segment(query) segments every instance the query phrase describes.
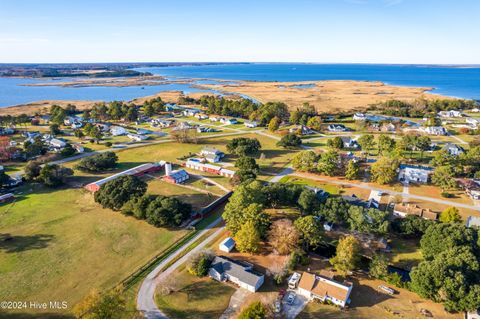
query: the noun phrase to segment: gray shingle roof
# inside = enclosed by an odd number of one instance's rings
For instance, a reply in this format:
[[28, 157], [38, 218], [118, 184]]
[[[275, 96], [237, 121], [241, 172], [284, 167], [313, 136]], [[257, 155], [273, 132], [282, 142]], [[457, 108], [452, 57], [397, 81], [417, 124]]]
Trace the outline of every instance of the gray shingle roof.
[[238, 278], [241, 281], [247, 284], [255, 287], [257, 283], [263, 275], [258, 274], [252, 271], [248, 266], [244, 265], [237, 261], [221, 256], [216, 256], [212, 263], [211, 267], [221, 274], [225, 273], [232, 277]]

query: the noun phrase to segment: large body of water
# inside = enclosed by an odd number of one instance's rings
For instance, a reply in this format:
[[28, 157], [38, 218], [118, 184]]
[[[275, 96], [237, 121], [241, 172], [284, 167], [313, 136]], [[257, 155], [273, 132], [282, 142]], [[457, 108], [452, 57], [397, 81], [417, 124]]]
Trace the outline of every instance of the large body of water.
[[[337, 64], [284, 64], [261, 63], [257, 64], [229, 64], [194, 66], [183, 66], [136, 69], [168, 77], [173, 79], [184, 78], [202, 78], [232, 80], [279, 81], [343, 80], [357, 80], [380, 81], [394, 85], [430, 87], [436, 88], [433, 93], [451, 96], [480, 100], [480, 66], [472, 67], [455, 67], [412, 65]], [[138, 97], [155, 94], [162, 91], [181, 90], [185, 93], [203, 91], [195, 88], [188, 84], [168, 84], [142, 87], [138, 86], [126, 87], [90, 87], [68, 88], [56, 86], [42, 87], [21, 86], [26, 84], [44, 80], [10, 78], [0, 78], [0, 107], [22, 104], [42, 100], [130, 100]], [[64, 81], [64, 78], [56, 81]]]

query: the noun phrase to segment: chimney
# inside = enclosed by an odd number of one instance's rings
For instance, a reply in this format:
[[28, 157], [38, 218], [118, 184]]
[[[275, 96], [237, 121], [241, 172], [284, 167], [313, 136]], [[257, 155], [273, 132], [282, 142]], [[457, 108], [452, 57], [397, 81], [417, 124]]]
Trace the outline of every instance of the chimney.
[[170, 176], [171, 172], [172, 172], [172, 167], [171, 163], [166, 163], [165, 166], [165, 176]]

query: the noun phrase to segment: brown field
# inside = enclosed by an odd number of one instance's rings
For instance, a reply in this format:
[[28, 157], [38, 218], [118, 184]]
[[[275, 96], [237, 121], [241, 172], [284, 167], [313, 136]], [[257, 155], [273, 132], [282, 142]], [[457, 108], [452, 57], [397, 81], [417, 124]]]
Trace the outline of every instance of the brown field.
[[[293, 109], [301, 106], [304, 102], [308, 102], [316, 107], [317, 111], [322, 112], [334, 112], [360, 109], [372, 104], [392, 99], [398, 99], [410, 101], [419, 98], [433, 99], [442, 98], [441, 96], [428, 93], [432, 88], [407, 87], [386, 85], [380, 82], [341, 80], [333, 81], [315, 81], [293, 82], [264, 82], [236, 81], [241, 84], [209, 85], [202, 85], [198, 87], [218, 90], [233, 93], [245, 94], [264, 103], [272, 101], [280, 101], [284, 102]], [[292, 85], [301, 85], [304, 84], [315, 84], [315, 86], [310, 88], [293, 88]]]

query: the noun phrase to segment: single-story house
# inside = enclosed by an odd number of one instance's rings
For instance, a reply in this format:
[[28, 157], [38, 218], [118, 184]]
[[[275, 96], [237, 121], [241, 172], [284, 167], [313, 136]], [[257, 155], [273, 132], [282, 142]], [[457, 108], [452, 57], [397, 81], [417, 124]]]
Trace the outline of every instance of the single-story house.
[[196, 109], [184, 109], [186, 110], [182, 110], [184, 111], [182, 112], [184, 116], [194, 116], [199, 113], [200, 113], [200, 110]]
[[133, 141], [140, 142], [144, 140], [150, 139], [149, 138], [149, 137], [145, 135], [141, 135], [132, 133], [128, 133], [127, 136], [129, 138]]
[[289, 132], [292, 133], [297, 133], [301, 135], [306, 135], [313, 134], [317, 133], [315, 131], [311, 129], [306, 126], [302, 125], [297, 125], [289, 129]]
[[328, 130], [332, 132], [342, 132], [347, 131], [347, 129], [344, 125], [340, 124], [331, 124], [329, 125], [328, 126]]
[[212, 122], [218, 122], [220, 119], [220, 117], [212, 115], [210, 117], [209, 115], [209, 120]]
[[470, 228], [473, 227], [475, 227], [480, 228], [480, 217], [473, 216], [469, 216], [467, 219], [466, 226]]
[[198, 113], [194, 115], [194, 117], [200, 120], [208, 119], [209, 118], [208, 115], [207, 115], [204, 113]]
[[464, 189], [466, 194], [470, 197], [475, 200], [480, 200], [480, 182], [470, 179], [458, 179], [458, 184]]
[[353, 286], [353, 284], [349, 282], [340, 283], [331, 278], [306, 272], [304, 272], [298, 285], [298, 294], [299, 294], [311, 300], [317, 299], [323, 302], [328, 301], [338, 306], [343, 308], [349, 303], [349, 299]]
[[478, 108], [474, 108], [470, 110], [472, 111], [470, 112], [479, 113], [480, 111], [480, 109]]
[[85, 150], [83, 146], [79, 144], [72, 144], [72, 146], [75, 150], [75, 151], [79, 153], [83, 153]]
[[53, 138], [49, 140], [49, 144], [53, 147], [59, 149], [64, 148], [67, 144], [66, 142], [60, 139], [54, 138]]
[[231, 251], [232, 251], [236, 244], [233, 238], [229, 237], [225, 239], [219, 244], [219, 250], [229, 253]]
[[396, 126], [392, 123], [385, 124], [385, 123], [381, 126], [380, 130], [383, 132], [388, 132], [392, 133], [396, 132]]
[[358, 121], [363, 121], [367, 119], [365, 118], [367, 118], [365, 114], [361, 113], [355, 113], [353, 117], [353, 120]]
[[225, 118], [220, 118], [220, 120], [219, 121], [224, 124], [229, 125], [237, 124], [238, 122], [238, 120], [234, 118], [227, 119]]
[[438, 116], [444, 118], [460, 117], [464, 116], [463, 115], [461, 111], [454, 110], [451, 110], [447, 111], [442, 111], [438, 112]]
[[473, 126], [473, 127], [477, 127], [480, 123], [480, 119], [476, 118], [475, 118], [470, 117], [466, 118], [466, 123], [467, 123]]
[[199, 133], [216, 132], [218, 131], [216, 129], [211, 127], [206, 127], [200, 126], [198, 127], [197, 128], [197, 132]]
[[357, 140], [353, 139], [350, 137], [341, 137], [341, 139], [343, 143], [343, 147], [346, 148], [352, 148], [354, 149], [359, 148], [359, 144], [358, 144]]
[[440, 126], [430, 126], [423, 128], [423, 131], [428, 134], [430, 135], [443, 136], [448, 134], [448, 132], [444, 127]]
[[434, 212], [429, 209], [423, 209], [417, 206], [418, 205], [410, 204], [400, 203], [395, 205], [393, 210], [393, 214], [395, 217], [404, 218], [408, 215], [415, 215], [419, 217], [421, 217], [425, 219], [436, 220], [438, 216], [438, 214]]
[[156, 126], [163, 128], [167, 128], [173, 126], [175, 122], [174, 120], [156, 119], [152, 119], [151, 121], [151, 125], [154, 127], [158, 127]]
[[259, 124], [255, 121], [244, 121], [244, 126], [248, 128], [256, 128], [258, 125]]
[[129, 132], [124, 128], [119, 126], [114, 126], [110, 128], [110, 133], [114, 136], [120, 136], [125, 135]]
[[168, 182], [174, 184], [179, 184], [184, 182], [189, 179], [189, 175], [185, 170], [181, 169], [182, 170], [178, 170], [170, 172], [169, 175], [164, 176], [163, 179]]
[[212, 262], [208, 273], [211, 278], [220, 281], [230, 281], [239, 286], [252, 292], [256, 292], [262, 285], [264, 281], [264, 275], [253, 270], [253, 265], [249, 263], [235, 260], [222, 256], [216, 256]]
[[447, 151], [450, 155], [457, 156], [463, 153], [464, 153], [464, 149], [460, 146], [456, 144], [452, 143], [446, 143], [443, 148], [443, 149]]
[[224, 153], [215, 148], [206, 147], [201, 150], [200, 155], [206, 159], [207, 161], [212, 163], [219, 162], [221, 158], [222, 158], [226, 155]]
[[143, 135], [152, 134], [152, 131], [150, 130], [145, 129], [141, 128], [138, 128], [137, 130], [137, 134], [139, 135]]
[[427, 183], [430, 175], [433, 171], [433, 169], [429, 167], [416, 166], [404, 164], [400, 165], [398, 178], [400, 181], [410, 183], [410, 182], [419, 183]]

